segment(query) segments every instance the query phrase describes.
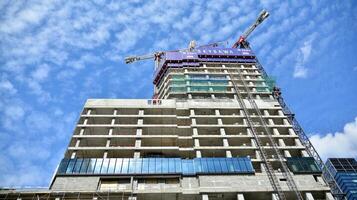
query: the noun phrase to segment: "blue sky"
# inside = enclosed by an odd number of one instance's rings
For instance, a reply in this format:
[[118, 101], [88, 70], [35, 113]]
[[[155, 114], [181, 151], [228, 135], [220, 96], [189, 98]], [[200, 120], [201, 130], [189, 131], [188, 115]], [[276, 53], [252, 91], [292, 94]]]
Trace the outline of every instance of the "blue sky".
[[332, 156], [357, 156], [357, 7], [355, 1], [247, 1], [130, 1], [18, 1], [2, 0], [0, 4], [0, 179], [0, 186], [47, 186], [56, 166], [63, 155], [83, 105], [87, 98], [150, 98], [152, 94], [152, 79], [153, 61], [148, 61], [125, 65], [122, 59], [127, 55], [149, 53], [158, 50], [169, 50], [187, 47], [189, 41], [194, 39], [200, 44], [225, 40], [232, 44], [257, 16], [261, 9], [266, 8], [271, 15], [251, 36], [249, 40], [254, 51], [269, 74], [275, 77], [289, 106], [296, 114], [299, 121], [323, 157]]

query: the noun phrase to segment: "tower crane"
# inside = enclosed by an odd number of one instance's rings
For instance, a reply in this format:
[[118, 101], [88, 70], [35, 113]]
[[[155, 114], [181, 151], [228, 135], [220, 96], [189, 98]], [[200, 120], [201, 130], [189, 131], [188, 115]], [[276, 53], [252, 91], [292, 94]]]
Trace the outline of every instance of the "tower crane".
[[242, 48], [248, 48], [249, 45], [247, 41], [246, 40], [249, 36], [256, 28], [259, 25], [267, 18], [268, 18], [269, 14], [266, 10], [262, 10], [259, 15], [255, 22], [239, 37], [238, 41], [236, 41], [232, 47], [232, 48], [236, 48], [240, 46]]

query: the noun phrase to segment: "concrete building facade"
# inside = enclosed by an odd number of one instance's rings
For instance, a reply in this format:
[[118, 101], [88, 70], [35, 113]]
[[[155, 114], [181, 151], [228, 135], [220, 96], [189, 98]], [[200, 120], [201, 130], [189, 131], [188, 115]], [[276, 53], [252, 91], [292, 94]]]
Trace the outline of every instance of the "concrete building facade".
[[199, 48], [191, 52], [169, 52], [165, 53], [154, 76], [156, 99], [89, 99], [85, 104], [65, 154], [55, 173], [49, 189], [35, 193], [11, 191], [7, 193], [7, 197], [25, 198], [31, 195], [53, 199], [65, 199], [69, 198], [90, 199], [199, 199], [207, 200], [220, 199], [254, 200], [267, 199], [334, 199], [327, 184], [323, 180], [321, 170], [302, 141], [277, 98], [273, 81], [266, 76], [257, 62], [254, 53], [249, 49], [238, 49], [216, 47]]

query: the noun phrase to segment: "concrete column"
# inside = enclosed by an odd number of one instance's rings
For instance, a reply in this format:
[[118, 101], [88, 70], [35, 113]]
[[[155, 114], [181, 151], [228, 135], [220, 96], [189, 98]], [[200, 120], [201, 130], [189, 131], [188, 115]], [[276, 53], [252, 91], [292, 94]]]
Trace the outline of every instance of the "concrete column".
[[284, 140], [282, 139], [278, 139], [279, 146], [284, 147], [286, 146]]
[[106, 146], [106, 147], [110, 147], [111, 140], [109, 139], [107, 139]]
[[334, 198], [330, 192], [326, 192], [326, 200], [334, 200]]
[[290, 125], [289, 121], [287, 119], [283, 119], [283, 124], [286, 125]]
[[141, 147], [141, 139], [137, 139], [135, 142], [135, 148], [137, 148]]
[[231, 158], [232, 156], [232, 154], [230, 150], [227, 150], [226, 152], [226, 156], [227, 158]]
[[73, 153], [72, 151], [71, 158], [72, 159], [74, 159], [76, 156], [76, 151], [74, 151]]
[[280, 116], [284, 116], [284, 114], [282, 110], [278, 110], [278, 115]]
[[298, 146], [302, 146], [302, 144], [299, 138], [298, 140], [297, 138], [293, 141], [295, 141], [295, 145]]
[[312, 194], [308, 192], [305, 194], [306, 200], [314, 200], [314, 198]]
[[223, 141], [223, 146], [225, 147], [229, 147], [228, 139], [224, 138]]
[[278, 194], [274, 193], [272, 195], [272, 200], [280, 200], [278, 196]]
[[268, 111], [269, 110], [264, 110], [264, 116], [269, 116], [270, 115]]
[[77, 139], [75, 146], [75, 147], [79, 147], [81, 139]]
[[196, 119], [194, 118], [191, 119], [192, 123], [191, 121], [192, 125], [196, 125]]
[[107, 159], [108, 153], [108, 151], [105, 151], [103, 155], [104, 160], [106, 157]]
[[238, 192], [237, 196], [237, 200], [245, 200], [244, 195], [243, 194], [239, 194]]
[[190, 115], [194, 116], [195, 114], [195, 113], [194, 109], [190, 109]]
[[137, 197], [135, 196], [132, 196], [128, 197], [128, 200], [137, 200]]
[[303, 157], [309, 157], [309, 155], [306, 150], [302, 150], [301, 153]]
[[139, 125], [143, 125], [143, 119], [138, 119], [137, 125], [138, 124]]
[[193, 136], [198, 136], [198, 132], [197, 128], [193, 128]]
[[215, 95], [213, 94], [211, 94], [211, 98], [214, 99], [215, 99]]
[[222, 119], [220, 118], [218, 118], [217, 121], [218, 121], [218, 125], [223, 125]]
[[269, 125], [274, 125], [275, 124], [273, 120], [274, 119], [269, 118], [271, 119], [268, 119]]
[[136, 151], [135, 153], [134, 151], [134, 157], [132, 158], [140, 158], [140, 152]]
[[201, 158], [202, 157], [201, 152], [202, 151], [198, 150], [196, 152], [196, 156], [197, 158]]
[[217, 109], [215, 109], [215, 115], [220, 115], [220, 111]]
[[251, 145], [252, 147], [256, 147], [256, 143], [254, 139], [251, 139]]
[[284, 150], [284, 156], [287, 157], [291, 157], [291, 155], [289, 151], [288, 150]]
[[220, 128], [220, 135], [225, 136], [226, 134], [224, 128]]
[[295, 131], [291, 128], [288, 129], [289, 135], [296, 135]]
[[85, 129], [83, 127], [80, 131], [79, 135], [83, 135], [85, 131]]
[[208, 195], [206, 194], [202, 194], [202, 200], [209, 200]]
[[280, 135], [280, 133], [277, 128], [273, 128], [273, 134], [276, 135]]
[[194, 143], [195, 147], [199, 147], [200, 146], [199, 139], [194, 139]]

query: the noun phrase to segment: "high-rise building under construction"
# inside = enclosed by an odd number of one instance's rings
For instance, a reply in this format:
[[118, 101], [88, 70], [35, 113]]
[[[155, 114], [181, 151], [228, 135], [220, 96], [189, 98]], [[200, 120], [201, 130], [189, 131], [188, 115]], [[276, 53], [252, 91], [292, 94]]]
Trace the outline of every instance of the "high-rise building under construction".
[[89, 99], [86, 103], [65, 154], [55, 173], [48, 190], [34, 192], [18, 191], [9, 191], [0, 193], [1, 197], [25, 199], [30, 196], [53, 199], [135, 199], [202, 200], [223, 199], [254, 200], [267, 199], [334, 199], [327, 184], [323, 179], [321, 173], [322, 162], [293, 115], [286, 106], [279, 90], [265, 72], [246, 42], [242, 40], [239, 45], [244, 48], [226, 48], [216, 44], [197, 47], [192, 46], [187, 50], [156, 53], [157, 66], [153, 79], [155, 94], [153, 99]]

